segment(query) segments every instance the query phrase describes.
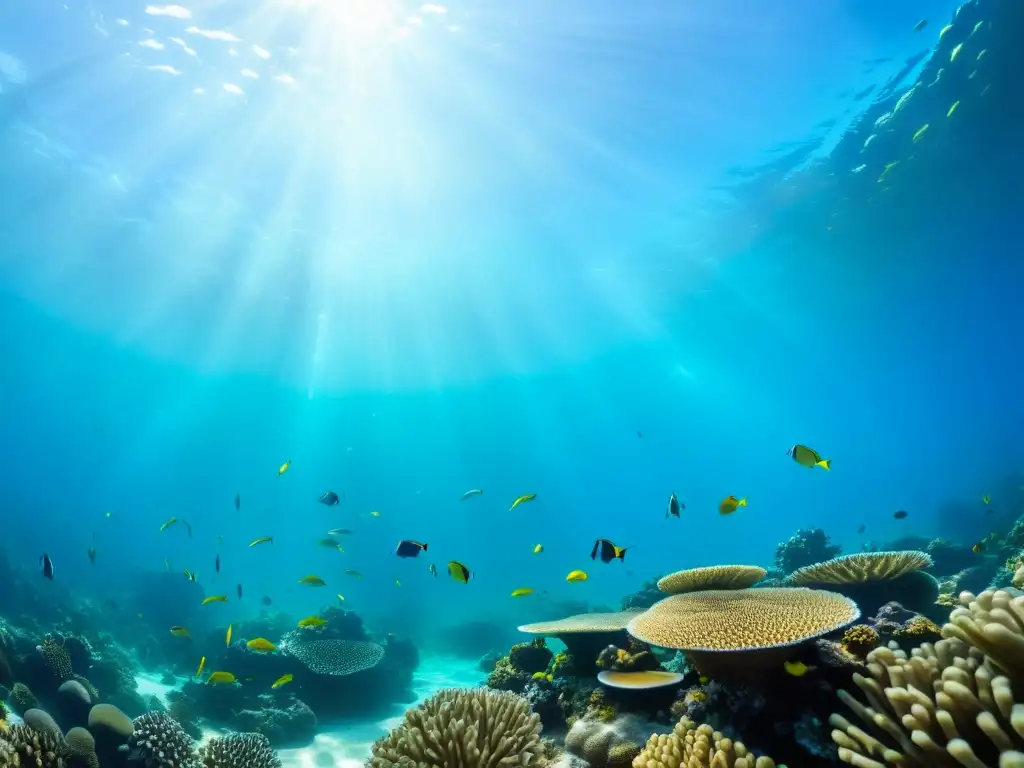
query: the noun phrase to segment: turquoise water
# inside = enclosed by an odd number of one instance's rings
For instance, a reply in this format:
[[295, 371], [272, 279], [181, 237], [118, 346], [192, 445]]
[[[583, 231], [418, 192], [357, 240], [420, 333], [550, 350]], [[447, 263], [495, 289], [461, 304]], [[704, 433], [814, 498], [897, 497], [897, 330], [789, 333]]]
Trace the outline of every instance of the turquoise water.
[[[737, 0], [709, 5], [644, 2], [416, 4], [256, 1], [154, 6], [131, 2], [9, 2], [0, 13], [0, 288], [4, 546], [28, 570], [45, 550], [56, 564], [55, 594], [103, 599], [148, 572], [194, 570], [207, 594], [227, 593], [218, 623], [257, 614], [262, 597], [299, 618], [343, 597], [374, 629], [409, 634], [423, 647], [444, 651], [445, 633], [477, 618], [509, 627], [561, 614], [567, 600], [612, 607], [652, 576], [679, 568], [727, 562], [771, 565], [776, 545], [804, 526], [822, 526], [847, 552], [913, 535], [973, 541], [1022, 511], [1021, 249], [1018, 134], [1019, 106], [996, 86], [1017, 73], [982, 71], [933, 105], [916, 96], [871, 151], [860, 152], [874, 120], [930, 71], [939, 30], [957, 9], [951, 2], [770, 4]], [[601, 565], [587, 556], [597, 536], [631, 546], [624, 561]], [[801, 442], [833, 461], [831, 472], [799, 468], [785, 453]], [[427, 554], [405, 561], [392, 554], [402, 537], [429, 543]], [[315, 543], [334, 527], [352, 528], [341, 553]], [[445, 576], [447, 560], [464, 562], [474, 574], [465, 586]], [[718, 501], [731, 494], [750, 500], [735, 515], [719, 516]], [[687, 505], [681, 520], [664, 517], [670, 492]], [[316, 503], [328, 488], [344, 497], [336, 508]], [[327, 581], [322, 590], [296, 583], [310, 573]], [[964, 43], [974, 62], [985, 44], [978, 36]], [[588, 571], [585, 584], [565, 581], [571, 569]], [[538, 498], [509, 512], [513, 499], [531, 492]], [[508, 594], [519, 586], [538, 591], [517, 601]]]

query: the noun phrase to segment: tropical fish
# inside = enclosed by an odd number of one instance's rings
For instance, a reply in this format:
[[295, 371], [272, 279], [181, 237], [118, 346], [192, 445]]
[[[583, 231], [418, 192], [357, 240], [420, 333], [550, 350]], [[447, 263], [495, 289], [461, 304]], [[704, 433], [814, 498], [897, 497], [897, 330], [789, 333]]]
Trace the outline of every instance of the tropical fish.
[[723, 515], [731, 514], [737, 510], [740, 506], [747, 507], [747, 498], [738, 499], [734, 496], [731, 495], [726, 497], [720, 502], [719, 509], [719, 513]]
[[925, 124], [913, 135], [912, 140], [915, 143], [919, 141], [930, 128], [930, 124]]
[[215, 560], [215, 571], [219, 573], [220, 571], [220, 556], [221, 555], [217, 554]]
[[53, 580], [54, 576], [54, 568], [53, 563], [49, 555], [44, 552], [40, 557], [39, 561], [42, 575], [49, 580]]
[[192, 528], [190, 524], [185, 520], [181, 518], [181, 523], [185, 526], [187, 530], [187, 534], [189, 538], [192, 538]]
[[259, 652], [272, 652], [277, 650], [277, 646], [268, 640], [262, 637], [258, 637], [247, 642], [246, 645], [251, 650]]
[[177, 625], [175, 625], [170, 627], [170, 632], [173, 636], [178, 637], [182, 637], [186, 638], [190, 637], [190, 634], [186, 627]]
[[213, 603], [226, 603], [227, 599], [226, 595], [215, 595], [206, 597], [202, 602], [201, 605], [205, 605]]
[[538, 543], [532, 550], [533, 554], [539, 554], [543, 553], [544, 549], [543, 545]]
[[707, 675], [703, 675], [698, 678], [698, 680], [699, 684], [703, 685], [707, 685], [710, 681], [710, 677], [706, 676]]
[[346, 535], [352, 533], [352, 529], [342, 528], [335, 528], [328, 531], [328, 535]]
[[983, 540], [976, 543], [972, 547], [972, 553], [979, 554], [983, 552], [985, 548], [985, 541]]
[[428, 570], [432, 575], [435, 579], [437, 576], [437, 569], [435, 564], [432, 563], [428, 565]]
[[242, 598], [242, 585], [239, 583], [236, 588], [237, 597], [240, 599]]
[[315, 575], [308, 575], [298, 580], [298, 583], [318, 587], [325, 586], [324, 580]]
[[206, 657], [204, 655], [201, 659], [195, 674], [195, 677], [200, 678], [205, 666], [206, 661]]
[[951, 30], [952, 30], [953, 26], [952, 24], [948, 24], [941, 29], [939, 35], [939, 39], [941, 42], [942, 37]]
[[338, 544], [337, 547], [336, 547], [339, 552], [344, 553], [345, 551], [344, 547], [340, 544]]
[[673, 516], [677, 518], [681, 518], [681, 511], [685, 509], [685, 504], [681, 504], [678, 500], [677, 496], [673, 493], [671, 493], [665, 515], [666, 519], [670, 516]]
[[476, 495], [480, 495], [485, 492], [481, 489], [471, 489], [466, 492], [461, 496], [460, 501], [464, 501]]
[[232, 684], [236, 682], [236, 678], [235, 675], [229, 672], [221, 671], [216, 671], [211, 673], [207, 681], [208, 684]]
[[273, 542], [273, 536], [269, 536], [267, 537], [261, 537], [254, 540], [249, 544], [249, 548], [260, 544]]
[[926, 27], [928, 23], [928, 19], [922, 19], [914, 26], [913, 31], [918, 32], [922, 30]]
[[271, 686], [272, 689], [277, 689], [290, 682], [293, 680], [293, 675], [290, 673], [286, 673], [277, 679]]
[[950, 107], [946, 114], [947, 118], [951, 117], [957, 109], [961, 101], [957, 100]]
[[894, 513], [893, 517], [896, 519], [905, 519], [909, 514], [903, 510], [899, 510]]
[[339, 602], [343, 602], [345, 601], [345, 597], [339, 593], [336, 596]]
[[588, 580], [588, 576], [587, 573], [581, 570], [573, 570], [566, 576], [566, 581], [572, 583], [583, 582]]
[[232, 634], [233, 625], [229, 625], [226, 632], [225, 641], [226, 646], [230, 646]]
[[969, 37], [971, 37], [979, 31], [986, 22], [982, 20], [977, 22], [973, 28], [971, 33], [970, 33]]
[[405, 558], [410, 558], [417, 557], [421, 551], [425, 552], [428, 548], [427, 543], [422, 543], [412, 540], [401, 540], [398, 544], [395, 553], [398, 557]]
[[90, 563], [94, 565], [96, 561], [96, 549], [93, 545], [93, 547], [88, 548], [87, 552]]
[[521, 504], [535, 500], [538, 494], [533, 493], [529, 494], [523, 495], [515, 499], [509, 509], [511, 511]]
[[300, 628], [319, 627], [325, 626], [328, 622], [320, 616], [309, 616], [302, 619], [297, 623]]
[[362, 574], [358, 570], [352, 569], [348, 569], [343, 571], [343, 575], [347, 575], [352, 576], [358, 579], [363, 579]]
[[319, 503], [331, 506], [339, 504], [340, 500], [338, 494], [330, 490], [326, 490], [318, 499]]
[[810, 668], [805, 663], [798, 661], [786, 661], [783, 666], [788, 674], [797, 677], [801, 677], [805, 675]]
[[236, 511], [240, 510], [240, 494], [238, 493], [237, 492], [234, 501], [234, 505], [236, 509]]
[[511, 597], [519, 597], [526, 596], [530, 595], [534, 593], [534, 589], [527, 587], [523, 587], [515, 589], [511, 592]]
[[183, 571], [189, 581], [196, 581], [196, 573], [186, 568]]
[[830, 460], [822, 459], [820, 455], [817, 451], [804, 445], [796, 444], [787, 451], [787, 455], [790, 455], [796, 463], [808, 468], [820, 467], [830, 471]]
[[604, 563], [608, 563], [615, 559], [623, 560], [628, 548], [619, 547], [609, 540], [602, 538], [598, 538], [594, 544], [590, 556], [592, 560], [599, 558]]
[[990, 504], [990, 496], [986, 495], [982, 497], [982, 502], [987, 505]]
[[467, 584], [471, 576], [470, 570], [463, 564], [456, 561], [449, 561], [447, 566], [448, 574], [456, 581], [463, 584]]
[[955, 61], [962, 49], [964, 43], [960, 43], [953, 48], [950, 55], [950, 62]]
[[980, 61], [987, 53], [987, 49], [982, 49], [984, 50], [980, 51], [976, 58], [977, 61]]
[[340, 547], [340, 542], [336, 539], [330, 536], [322, 538], [318, 540], [318, 545], [325, 547], [331, 548], [335, 548]]
[[401, 586], [401, 584], [400, 580], [396, 578], [395, 581], [396, 586]]
[[278, 475], [281, 476], [291, 467], [292, 461], [289, 459], [279, 467], [278, 471]]
[[375, 517], [380, 517], [382, 514], [378, 511], [371, 511], [368, 515]]
[[160, 526], [159, 531], [162, 532], [178, 521], [177, 517], [172, 517], [167, 520]]

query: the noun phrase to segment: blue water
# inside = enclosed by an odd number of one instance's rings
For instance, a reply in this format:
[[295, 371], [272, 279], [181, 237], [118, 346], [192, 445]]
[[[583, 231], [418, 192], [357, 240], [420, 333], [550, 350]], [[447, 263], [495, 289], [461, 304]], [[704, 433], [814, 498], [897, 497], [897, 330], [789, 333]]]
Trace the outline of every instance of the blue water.
[[[194, 569], [207, 594], [229, 593], [225, 622], [259, 611], [261, 596], [299, 617], [343, 597], [372, 627], [430, 638], [471, 618], [509, 626], [557, 616], [564, 599], [611, 607], [651, 577], [678, 568], [735, 561], [771, 565], [776, 545], [804, 526], [821, 526], [847, 551], [909, 535], [973, 540], [1024, 511], [1020, 337], [1024, 322], [1019, 141], [999, 130], [1020, 108], [996, 87], [981, 103], [979, 80], [955, 117], [908, 116], [882, 157], [858, 152], [873, 123], [922, 75], [955, 2], [719, 3], [499, 2], [419, 4], [280, 0], [187, 3], [192, 18], [147, 14], [145, 3], [9, 1], [0, 12], [0, 421], [4, 547], [29, 570], [45, 549], [58, 569], [52, 589], [93, 597], [121, 588], [141, 571]], [[793, 443], [810, 444], [833, 462], [831, 472], [801, 469], [784, 454]], [[597, 536], [631, 546], [624, 563], [594, 564], [587, 555]], [[429, 543], [429, 553], [410, 561], [392, 555], [401, 537]], [[353, 528], [342, 554], [315, 544], [333, 527]], [[730, 493], [750, 501], [733, 516], [719, 516], [718, 501]], [[444, 575], [450, 558], [474, 571], [468, 586]], [[890, 185], [876, 182], [880, 162], [902, 161]], [[664, 518], [670, 492], [687, 505], [681, 520]], [[344, 496], [338, 508], [316, 503], [327, 488]], [[311, 572], [328, 582], [320, 591], [296, 583]], [[157, 530], [172, 515], [191, 522], [193, 538], [179, 525]], [[984, 516], [981, 496], [990, 494], [1000, 516]], [[238, 40], [211, 39], [189, 29], [228, 32]], [[570, 585], [565, 574], [581, 567], [590, 580]], [[512, 499], [529, 492], [538, 498], [509, 512]], [[539, 591], [519, 601], [508, 596], [517, 586]], [[929, 136], [914, 144], [914, 130], [931, 121]]]

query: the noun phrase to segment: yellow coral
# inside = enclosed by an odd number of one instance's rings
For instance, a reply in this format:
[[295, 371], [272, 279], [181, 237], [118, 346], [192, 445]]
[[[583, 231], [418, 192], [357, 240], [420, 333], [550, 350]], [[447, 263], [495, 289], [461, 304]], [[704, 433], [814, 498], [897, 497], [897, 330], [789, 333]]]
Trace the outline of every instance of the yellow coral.
[[641, 752], [633, 761], [633, 768], [732, 768], [775, 768], [775, 763], [771, 758], [764, 756], [755, 759], [741, 742], [734, 742], [705, 724], [697, 726], [685, 716], [676, 725], [671, 734], [653, 734]]
[[788, 579], [790, 583], [805, 586], [820, 584], [850, 584], [881, 580], [891, 580], [911, 572], [930, 567], [933, 563], [931, 556], [923, 552], [911, 550], [898, 551], [863, 552], [837, 557], [827, 561], [807, 566], [794, 571]]
[[916, 637], [932, 635], [937, 636], [941, 634], [940, 628], [933, 622], [925, 616], [915, 616], [904, 624], [902, 628], [897, 630], [893, 633], [895, 636], [906, 637]]
[[847, 629], [842, 638], [841, 645], [844, 650], [857, 657], [863, 659], [868, 653], [880, 644], [880, 636], [876, 629], [868, 625], [858, 624]]
[[940, 593], [936, 600], [936, 604], [945, 607], [955, 607], [960, 604], [957, 596], [950, 592], [940, 592]]
[[759, 566], [735, 565], [717, 565], [713, 566], [688, 569], [669, 574], [658, 581], [657, 586], [659, 590], [668, 594], [674, 594], [713, 589], [741, 589], [750, 587], [765, 578], [767, 571]]

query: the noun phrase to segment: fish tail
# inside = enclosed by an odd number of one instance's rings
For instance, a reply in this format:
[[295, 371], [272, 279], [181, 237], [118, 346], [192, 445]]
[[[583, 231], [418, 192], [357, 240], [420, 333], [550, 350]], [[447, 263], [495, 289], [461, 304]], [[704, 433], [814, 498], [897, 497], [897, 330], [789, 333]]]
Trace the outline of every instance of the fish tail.
[[828, 471], [830, 471], [831, 460], [827, 459], [817, 462], [816, 464], [821, 467]]
[[747, 500], [746, 496], [739, 501], [737, 506], [748, 506]]
[[425, 543], [422, 548], [425, 553], [428, 549], [428, 545]]

